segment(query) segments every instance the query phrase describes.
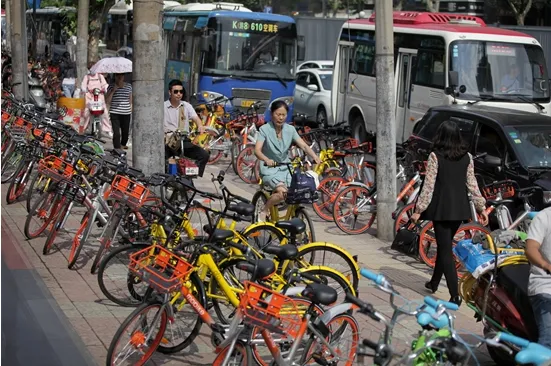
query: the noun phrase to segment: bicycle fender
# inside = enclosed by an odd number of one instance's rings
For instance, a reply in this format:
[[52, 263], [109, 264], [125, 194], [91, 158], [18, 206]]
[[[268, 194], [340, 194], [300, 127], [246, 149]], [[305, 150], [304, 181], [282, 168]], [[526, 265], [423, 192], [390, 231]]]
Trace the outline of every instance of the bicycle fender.
[[326, 169], [322, 172], [325, 174], [332, 172], [340, 173], [339, 174], [339, 175], [341, 174], [341, 170], [339, 168], [335, 167], [330, 167]]
[[350, 303], [344, 303], [337, 305], [330, 308], [326, 310], [327, 311], [318, 318], [325, 324], [328, 324], [330, 320], [337, 316], [348, 312], [353, 309], [354, 309], [354, 305]]
[[330, 267], [324, 266], [314, 265], [312, 265], [308, 267], [300, 270], [302, 272], [308, 272], [318, 270], [322, 270], [333, 273], [334, 274], [342, 279], [345, 283], [349, 285], [350, 289], [353, 291], [352, 294], [353, 296], [357, 296], [356, 290], [353, 287], [351, 283], [343, 274], [336, 270]]
[[312, 247], [330, 247], [344, 254], [354, 265], [357, 274], [359, 275], [360, 271], [360, 268], [357, 262], [349, 252], [340, 246], [337, 245], [332, 243], [326, 242], [314, 242], [304, 245], [302, 245], [299, 249], [299, 257], [301, 252]]
[[372, 188], [363, 183], [359, 182], [347, 182], [349, 183], [344, 183], [341, 187], [341, 189], [343, 189], [350, 186], [362, 187], [369, 191], [370, 193], [371, 189]]
[[286, 292], [283, 294], [286, 296], [294, 296], [301, 295], [303, 291], [304, 291], [306, 287], [304, 286], [295, 286], [297, 287], [292, 287], [288, 288]]
[[285, 236], [285, 232], [281, 229], [275, 226], [275, 224], [270, 222], [257, 222], [259, 223], [254, 223], [249, 225], [245, 230], [242, 235], [245, 236], [246, 236], [247, 233], [258, 227], [263, 226], [270, 226], [274, 228], [275, 230], [280, 232], [283, 236]]

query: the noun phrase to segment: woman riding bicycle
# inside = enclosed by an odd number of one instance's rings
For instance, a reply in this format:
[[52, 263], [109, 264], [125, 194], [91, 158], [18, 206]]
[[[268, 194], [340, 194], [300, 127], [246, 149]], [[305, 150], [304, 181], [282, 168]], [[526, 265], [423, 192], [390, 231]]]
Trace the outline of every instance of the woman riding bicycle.
[[284, 201], [287, 190], [291, 182], [291, 175], [287, 166], [275, 166], [279, 163], [290, 163], [288, 153], [293, 142], [300, 148], [318, 164], [322, 162], [316, 154], [303, 140], [298, 134], [295, 128], [285, 122], [288, 114], [289, 107], [284, 101], [276, 101], [270, 106], [271, 114], [271, 122], [267, 123], [260, 128], [255, 147], [255, 156], [265, 164], [260, 164], [260, 176], [264, 186], [273, 191], [272, 195], [265, 205], [259, 217], [259, 221], [265, 221], [272, 207]]

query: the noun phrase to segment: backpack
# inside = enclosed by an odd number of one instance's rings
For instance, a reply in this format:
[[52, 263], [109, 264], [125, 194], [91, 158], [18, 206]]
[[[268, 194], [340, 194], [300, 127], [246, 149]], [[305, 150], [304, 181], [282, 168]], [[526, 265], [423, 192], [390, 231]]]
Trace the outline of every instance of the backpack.
[[303, 173], [298, 167], [292, 175], [291, 183], [288, 189], [286, 201], [287, 204], [310, 204], [316, 201], [318, 197], [317, 191], [317, 187], [319, 184], [317, 181], [317, 173], [310, 171]]

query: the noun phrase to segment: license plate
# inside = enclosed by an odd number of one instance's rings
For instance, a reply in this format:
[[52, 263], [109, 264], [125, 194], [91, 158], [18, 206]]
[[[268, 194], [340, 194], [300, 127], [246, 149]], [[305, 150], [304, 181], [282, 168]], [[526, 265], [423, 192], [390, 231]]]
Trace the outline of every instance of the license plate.
[[241, 106], [243, 107], [247, 107], [247, 108], [251, 107], [254, 103], [254, 101], [252, 100], [244, 100], [241, 102]]
[[98, 101], [99, 102], [91, 102], [90, 105], [90, 109], [93, 110], [102, 110], [103, 108], [103, 103]]
[[197, 167], [186, 167], [185, 170], [185, 175], [191, 176], [198, 175], [199, 171], [199, 168]]

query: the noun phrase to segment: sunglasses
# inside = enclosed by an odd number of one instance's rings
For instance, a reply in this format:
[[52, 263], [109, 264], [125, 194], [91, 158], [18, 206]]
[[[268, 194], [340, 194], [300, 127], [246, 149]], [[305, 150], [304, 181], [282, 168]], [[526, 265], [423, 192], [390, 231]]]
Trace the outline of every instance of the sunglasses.
[[173, 90], [172, 93], [175, 94], [183, 94], [183, 90]]

